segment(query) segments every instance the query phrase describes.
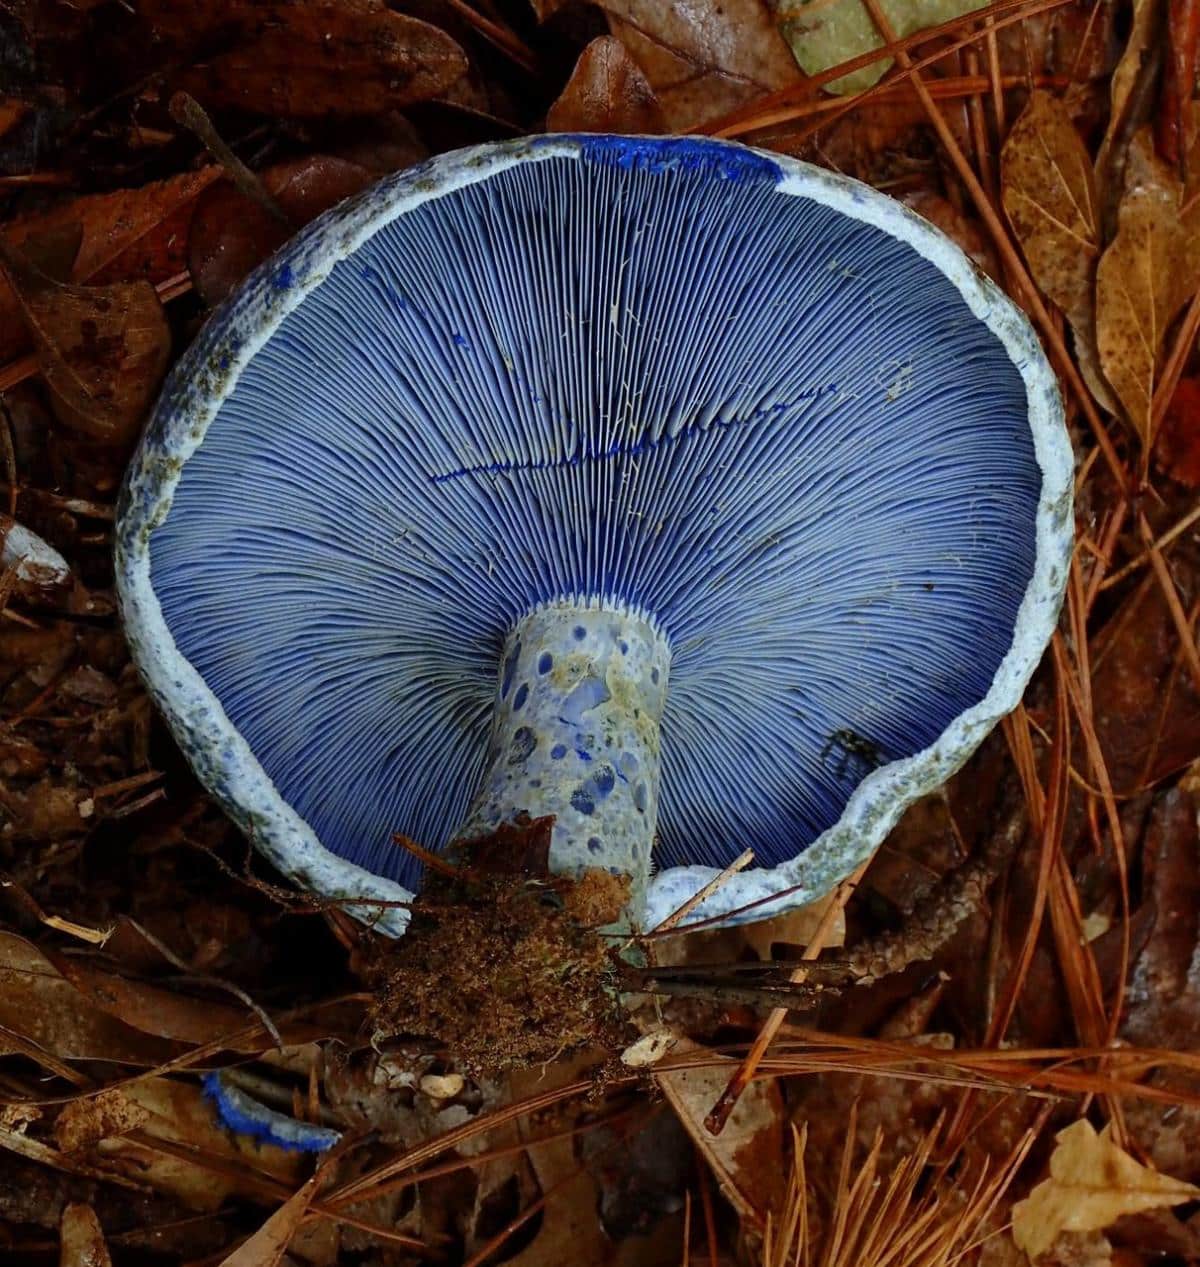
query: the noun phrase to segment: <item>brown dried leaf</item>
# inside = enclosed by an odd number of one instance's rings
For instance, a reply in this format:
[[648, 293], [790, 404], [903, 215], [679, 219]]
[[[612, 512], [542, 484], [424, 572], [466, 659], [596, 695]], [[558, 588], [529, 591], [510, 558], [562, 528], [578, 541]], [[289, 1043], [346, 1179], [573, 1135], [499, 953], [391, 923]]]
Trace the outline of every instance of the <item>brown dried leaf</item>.
[[220, 5], [197, 5], [191, 0], [146, 0], [140, 10], [160, 33], [186, 46], [221, 34], [223, 52], [185, 71], [176, 85], [207, 106], [235, 107], [275, 116], [301, 118], [374, 114], [440, 96], [466, 72], [468, 64], [460, 45], [438, 28], [389, 9], [383, 0], [274, 0], [266, 5], [248, 0], [230, 0]]
[[727, 0], [716, 6], [709, 0], [677, 0], [669, 5], [656, 0], [610, 0], [604, 5], [612, 33], [623, 43], [642, 70], [657, 95], [668, 130], [683, 132], [728, 112], [762, 94], [800, 82], [803, 78], [762, 0]]
[[[174, 1041], [202, 1045], [227, 1035], [231, 1036], [256, 1023], [257, 1016], [249, 1009], [180, 994], [155, 985], [106, 971], [84, 956], [51, 954], [46, 956], [62, 974], [91, 1004], [143, 1032]], [[239, 1042], [229, 1037], [230, 1050], [259, 1051], [267, 1040], [260, 1034]], [[311, 1026], [292, 1027], [295, 1041], [307, 1041], [317, 1034]]]
[[15, 293], [34, 344], [40, 370], [52, 394], [56, 414], [63, 423], [106, 445], [120, 446], [132, 441], [165, 373], [171, 352], [170, 330], [154, 287], [148, 282], [119, 283], [97, 288], [56, 284], [0, 238], [0, 268]]
[[73, 1152], [92, 1146], [101, 1140], [127, 1134], [142, 1127], [150, 1116], [149, 1112], [129, 1099], [117, 1088], [67, 1103], [54, 1125], [55, 1140], [62, 1151]]
[[60, 1227], [60, 1267], [111, 1267], [111, 1259], [99, 1221], [91, 1206], [83, 1204], [70, 1204], [63, 1211]]
[[[102, 283], [140, 279], [157, 284], [185, 270], [187, 234], [195, 198], [222, 173], [220, 167], [212, 166], [138, 188], [73, 198], [46, 211], [13, 220], [3, 229], [3, 238], [15, 247], [80, 225], [82, 233], [71, 274], [73, 281]], [[16, 299], [5, 282], [0, 278], [0, 359], [8, 360], [27, 345]]]
[[[712, 1136], [703, 1123], [737, 1067], [737, 1061], [713, 1058], [712, 1063], [654, 1075], [664, 1094], [715, 1175], [723, 1192], [742, 1218], [761, 1228], [768, 1212], [782, 1209], [787, 1179], [784, 1158], [784, 1113], [781, 1092], [775, 1080], [754, 1080], [743, 1093], [720, 1135]], [[705, 1049], [683, 1038], [672, 1053], [674, 1058], [687, 1053], [702, 1054]]]
[[[63, 978], [45, 956], [29, 942], [13, 933], [0, 932], [0, 1025], [62, 1059], [95, 1059], [132, 1064], [153, 1065], [180, 1054], [183, 1048], [147, 1036], [86, 1003], [72, 985]], [[0, 1051], [10, 1049], [0, 1033]]]
[[565, 88], [548, 112], [545, 128], [552, 132], [603, 132], [627, 134], [655, 134], [664, 131], [662, 112], [652, 88], [621, 42], [610, 35], [593, 40], [583, 51]]
[[1072, 327], [1079, 363], [1090, 390], [1104, 408], [1116, 410], [1110, 391], [1097, 369], [1094, 289], [1100, 239], [1100, 228], [1092, 170], [1088, 153], [1063, 101], [1042, 90], [1035, 90], [1007, 138], [1001, 154], [1002, 201], [1038, 286], [1059, 307]]
[[1163, 425], [1156, 443], [1156, 459], [1159, 467], [1174, 479], [1193, 489], [1200, 488], [1200, 379], [1185, 376], [1178, 383], [1164, 416]]
[[311, 1178], [268, 1218], [260, 1228], [222, 1261], [221, 1267], [277, 1267], [297, 1231], [317, 1193], [321, 1177], [319, 1173]]
[[262, 183], [288, 217], [291, 228], [225, 181], [207, 190], [197, 203], [188, 246], [188, 261], [195, 285], [207, 303], [213, 305], [225, 297], [253, 268], [284, 243], [294, 229], [306, 224], [325, 210], [369, 185], [374, 177], [362, 165], [326, 155], [315, 155], [274, 166], [261, 173]]
[[1182, 185], [1154, 154], [1148, 130], [1141, 131], [1130, 149], [1127, 187], [1118, 210], [1118, 234], [1102, 257], [1097, 269], [1097, 341], [1101, 367], [1144, 446], [1150, 441], [1151, 408], [1165, 333], [1175, 315], [1200, 284], [1200, 228], [1195, 214], [1181, 220]]
[[1058, 1133], [1056, 1147], [1050, 1159], [1050, 1178], [1037, 1185], [1029, 1197], [1013, 1206], [1013, 1234], [1017, 1245], [1033, 1259], [1048, 1249], [1063, 1231], [1092, 1231], [1106, 1228], [1123, 1215], [1174, 1205], [1200, 1197], [1200, 1189], [1142, 1166], [1111, 1141], [1107, 1127], [1100, 1135], [1087, 1120], [1080, 1120]]

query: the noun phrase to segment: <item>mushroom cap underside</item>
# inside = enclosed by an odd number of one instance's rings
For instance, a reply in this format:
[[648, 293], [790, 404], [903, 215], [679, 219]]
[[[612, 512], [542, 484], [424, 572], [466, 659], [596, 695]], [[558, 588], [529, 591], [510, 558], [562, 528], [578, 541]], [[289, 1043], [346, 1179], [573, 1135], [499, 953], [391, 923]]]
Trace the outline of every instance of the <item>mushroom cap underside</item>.
[[[747, 847], [782, 879], [815, 841], [843, 875], [875, 845], [906, 803], [943, 780], [1017, 700], [1055, 621], [1070, 540], [1070, 455], [1053, 378], [1026, 322], [941, 234], [884, 197], [823, 171], [721, 142], [569, 137], [482, 147], [404, 173], [327, 215], [276, 256], [212, 322], [173, 375], [136, 462], [122, 507], [118, 574], [136, 657], [200, 774], [283, 868], [318, 889], [341, 892], [361, 872], [410, 889], [417, 867], [393, 832], [439, 848], [456, 829], [482, 772], [502, 644], [513, 623], [541, 603], [608, 605], [645, 615], [671, 643], [656, 857], [659, 868], [720, 868]], [[691, 869], [658, 886], [666, 903], [705, 873]]]

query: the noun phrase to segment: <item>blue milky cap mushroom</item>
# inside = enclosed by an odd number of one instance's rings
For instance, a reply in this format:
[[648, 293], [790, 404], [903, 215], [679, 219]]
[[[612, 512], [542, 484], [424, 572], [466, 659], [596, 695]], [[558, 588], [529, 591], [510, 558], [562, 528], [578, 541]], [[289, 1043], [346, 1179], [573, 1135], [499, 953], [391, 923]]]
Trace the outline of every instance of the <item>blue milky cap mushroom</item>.
[[[693, 916], [757, 916], [822, 895], [868, 857], [908, 803], [944, 782], [1019, 698], [1056, 622], [1071, 544], [1071, 457], [1054, 377], [1026, 320], [947, 238], [897, 203], [855, 182], [789, 159], [714, 140], [560, 136], [489, 145], [444, 156], [391, 178], [322, 217], [266, 264], [208, 324], [170, 379], [132, 468], [120, 510], [117, 575], [133, 656], [199, 777], [280, 870], [324, 896], [407, 901], [419, 869], [393, 832], [438, 849], [525, 813], [555, 816], [550, 865], [563, 874], [599, 866], [633, 878], [632, 923], [652, 926], [749, 846], [757, 864], [719, 889]], [[402, 932], [408, 913], [393, 907], [379, 923]]]

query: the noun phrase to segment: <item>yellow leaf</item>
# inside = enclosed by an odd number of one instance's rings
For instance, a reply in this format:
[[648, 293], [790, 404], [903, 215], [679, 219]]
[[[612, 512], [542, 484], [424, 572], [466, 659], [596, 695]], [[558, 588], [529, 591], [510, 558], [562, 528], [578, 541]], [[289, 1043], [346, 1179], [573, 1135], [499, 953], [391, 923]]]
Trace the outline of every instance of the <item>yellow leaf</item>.
[[[862, 0], [771, 0], [777, 22], [792, 48], [797, 61], [807, 75], [816, 75], [884, 44], [873, 18]], [[942, 24], [985, 6], [982, 0], [881, 0], [881, 9], [898, 37], [903, 38], [925, 29]], [[839, 94], [861, 92], [874, 85], [892, 66], [892, 58], [882, 59], [825, 85], [826, 91]]]
[[1033, 1259], [1047, 1250], [1062, 1232], [1081, 1232], [1105, 1229], [1124, 1215], [1175, 1205], [1200, 1195], [1200, 1188], [1159, 1173], [1140, 1164], [1110, 1140], [1107, 1128], [1099, 1135], [1088, 1121], [1082, 1119], [1059, 1133], [1050, 1162], [1050, 1178], [1037, 1185], [1029, 1197], [1013, 1207], [1013, 1236], [1017, 1246]]

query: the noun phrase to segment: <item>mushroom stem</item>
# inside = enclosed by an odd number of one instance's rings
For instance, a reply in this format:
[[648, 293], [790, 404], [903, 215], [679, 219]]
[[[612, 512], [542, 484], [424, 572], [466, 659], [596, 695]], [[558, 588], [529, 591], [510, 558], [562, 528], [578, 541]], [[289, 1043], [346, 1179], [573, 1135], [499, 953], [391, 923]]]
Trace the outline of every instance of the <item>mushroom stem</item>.
[[553, 873], [578, 876], [591, 867], [631, 877], [632, 909], [637, 910], [648, 876], [657, 815], [660, 766], [660, 726], [671, 654], [666, 638], [645, 619], [626, 611], [562, 603], [538, 608], [520, 620], [506, 639], [485, 776], [457, 838], [481, 837], [524, 812], [532, 818], [554, 815], [549, 867]]

